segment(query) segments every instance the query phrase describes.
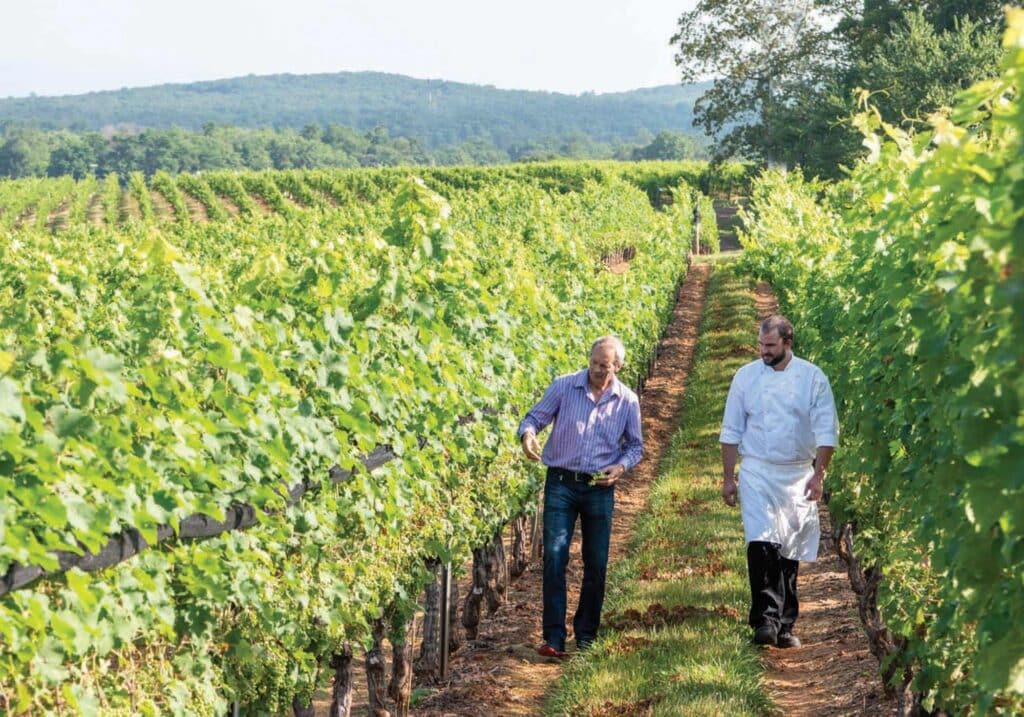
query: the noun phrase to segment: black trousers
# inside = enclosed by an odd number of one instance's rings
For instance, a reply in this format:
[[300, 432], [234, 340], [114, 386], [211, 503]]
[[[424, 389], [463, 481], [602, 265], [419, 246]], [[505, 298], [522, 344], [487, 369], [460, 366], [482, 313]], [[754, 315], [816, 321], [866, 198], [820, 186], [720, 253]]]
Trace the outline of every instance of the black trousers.
[[798, 616], [798, 603], [796, 587], [799, 562], [781, 556], [779, 544], [774, 543], [754, 541], [747, 544], [748, 573], [751, 590], [751, 608], [748, 623], [755, 629], [764, 625], [770, 625], [778, 632], [783, 633], [790, 632]]

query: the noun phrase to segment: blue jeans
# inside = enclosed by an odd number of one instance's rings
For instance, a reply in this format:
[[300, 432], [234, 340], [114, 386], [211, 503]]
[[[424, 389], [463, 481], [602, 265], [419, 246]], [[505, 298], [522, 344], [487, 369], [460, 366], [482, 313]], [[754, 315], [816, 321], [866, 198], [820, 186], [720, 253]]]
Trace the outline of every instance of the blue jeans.
[[573, 623], [577, 643], [593, 641], [598, 631], [603, 603], [614, 502], [614, 487], [595, 487], [586, 483], [557, 478], [549, 471], [545, 486], [544, 515], [543, 636], [545, 644], [564, 651], [567, 633], [565, 624], [567, 605], [565, 576], [576, 519], [580, 517], [582, 533], [582, 554], [584, 569], [579, 602]]

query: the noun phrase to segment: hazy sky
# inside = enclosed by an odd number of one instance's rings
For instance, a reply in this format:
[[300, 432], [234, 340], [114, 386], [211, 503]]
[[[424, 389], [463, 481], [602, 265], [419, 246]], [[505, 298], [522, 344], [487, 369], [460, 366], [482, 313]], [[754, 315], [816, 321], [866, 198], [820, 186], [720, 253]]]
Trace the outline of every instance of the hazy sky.
[[679, 82], [669, 42], [679, 17], [695, 0], [515, 0], [497, 3], [478, 0], [366, 0], [362, 2], [315, 0], [203, 0], [6, 0], [0, 27], [0, 96], [49, 95], [256, 74], [333, 72], [371, 70], [521, 89], [535, 89], [574, 93], [615, 91]]

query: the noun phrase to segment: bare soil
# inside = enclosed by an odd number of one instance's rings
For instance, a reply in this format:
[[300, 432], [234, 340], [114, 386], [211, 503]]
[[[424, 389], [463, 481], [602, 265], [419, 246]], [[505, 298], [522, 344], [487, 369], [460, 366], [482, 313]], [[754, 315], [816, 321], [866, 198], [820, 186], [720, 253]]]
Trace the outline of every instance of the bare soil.
[[208, 212], [206, 206], [193, 196], [186, 192], [182, 193], [192, 221], [198, 223], [207, 223], [209, 220]]
[[253, 193], [248, 194], [260, 213], [266, 214], [273, 213], [273, 209], [264, 197], [253, 192]]
[[123, 224], [132, 219], [139, 219], [141, 216], [141, 210], [138, 201], [130, 191], [122, 191], [120, 195], [119, 204], [119, 223]]
[[102, 225], [104, 219], [102, 197], [99, 193], [94, 193], [88, 200], [86, 212], [86, 217], [89, 224], [93, 226], [98, 226]]
[[238, 216], [240, 212], [238, 205], [229, 197], [223, 194], [217, 194], [217, 196], [231, 218]]
[[47, 218], [47, 227], [50, 232], [54, 233], [65, 230], [68, 224], [72, 200], [70, 197], [64, 200], [54, 209], [50, 212]]
[[[896, 715], [895, 700], [886, 698], [878, 671], [878, 664], [871, 654], [857, 613], [856, 598], [849, 584], [844, 564], [836, 552], [832, 538], [831, 517], [826, 506], [821, 505], [822, 538], [817, 562], [801, 562], [798, 575], [800, 614], [794, 632], [802, 641], [802, 647], [787, 649], [768, 648], [763, 652], [768, 690], [785, 717], [836, 717], [842, 715]], [[760, 281], [755, 290], [758, 315], [762, 318], [778, 311], [778, 302], [770, 286]]]
[[36, 211], [36, 207], [34, 204], [22, 211], [22, 212], [14, 222], [14, 227], [17, 229], [21, 229], [35, 224], [37, 216]]
[[175, 223], [177, 220], [173, 207], [163, 193], [155, 189], [150, 189], [150, 195], [154, 213], [158, 220], [162, 222]]

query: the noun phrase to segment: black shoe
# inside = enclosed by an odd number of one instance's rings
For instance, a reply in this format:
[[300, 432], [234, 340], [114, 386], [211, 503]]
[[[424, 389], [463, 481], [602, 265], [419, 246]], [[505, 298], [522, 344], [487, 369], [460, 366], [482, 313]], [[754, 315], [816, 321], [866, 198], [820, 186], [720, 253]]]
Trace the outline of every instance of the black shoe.
[[753, 642], [758, 645], [772, 645], [776, 644], [777, 636], [777, 631], [772, 625], [762, 625], [755, 630], [753, 638]]
[[576, 647], [579, 652], [585, 652], [591, 649], [593, 645], [593, 639], [578, 639], [576, 642]]
[[780, 648], [798, 648], [802, 646], [802, 644], [798, 637], [797, 637], [790, 632], [779, 632], [775, 645]]

